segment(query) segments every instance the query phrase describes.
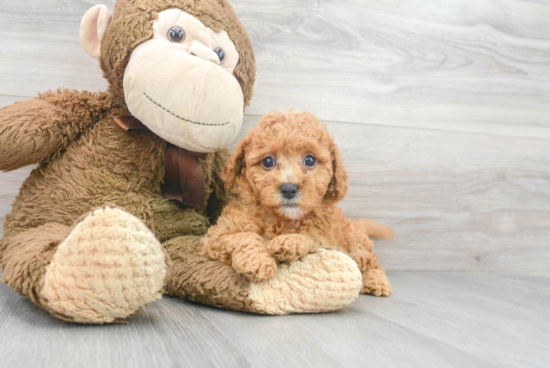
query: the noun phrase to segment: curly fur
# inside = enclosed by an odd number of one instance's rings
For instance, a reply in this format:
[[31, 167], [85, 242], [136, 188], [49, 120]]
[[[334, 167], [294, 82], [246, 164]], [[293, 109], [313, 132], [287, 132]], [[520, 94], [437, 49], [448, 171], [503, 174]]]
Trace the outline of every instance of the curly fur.
[[[308, 113], [291, 111], [270, 113], [263, 116], [261, 122], [241, 141], [226, 167], [222, 175], [228, 189], [235, 187], [237, 197], [224, 210], [216, 225], [211, 227], [202, 242], [201, 253], [230, 265], [239, 273], [254, 281], [268, 280], [274, 277], [277, 269], [277, 262], [290, 262], [301, 259], [316, 248], [337, 248], [346, 252], [358, 265], [363, 275], [363, 293], [388, 296], [392, 291], [384, 271], [378, 263], [378, 257], [374, 252], [374, 245], [369, 236], [384, 238], [393, 237], [390, 229], [371, 220], [351, 221], [344, 217], [340, 208], [334, 206], [348, 193], [347, 176], [340, 153], [334, 140], [316, 117]], [[298, 195], [290, 200], [283, 197], [280, 189], [283, 184], [296, 184], [299, 189]], [[261, 161], [268, 156], [273, 156], [277, 163], [273, 168], [265, 169]], [[317, 160], [315, 167], [309, 168], [302, 163], [307, 155], [313, 155]]]

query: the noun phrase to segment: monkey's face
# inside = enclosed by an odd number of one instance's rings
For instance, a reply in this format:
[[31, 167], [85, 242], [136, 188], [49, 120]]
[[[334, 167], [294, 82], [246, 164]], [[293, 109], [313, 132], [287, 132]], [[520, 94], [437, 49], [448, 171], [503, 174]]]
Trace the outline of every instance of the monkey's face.
[[81, 44], [88, 53], [99, 60], [104, 73], [110, 84], [109, 91], [115, 105], [125, 107], [154, 133], [169, 142], [188, 150], [205, 153], [217, 151], [225, 147], [234, 139], [241, 127], [244, 107], [249, 102], [253, 92], [255, 77], [255, 60], [249, 37], [229, 4], [224, 0], [117, 0], [114, 17], [104, 5], [96, 5], [87, 12], [82, 21], [80, 31]]
[[124, 74], [123, 84], [126, 103], [130, 112], [158, 136], [180, 147], [197, 152], [214, 152], [227, 146], [236, 136], [241, 128], [244, 106], [244, 97], [239, 83], [233, 74], [240, 55], [225, 30], [217, 33], [205, 26], [195, 17], [179, 9], [170, 9], [159, 13], [158, 19], [153, 23], [154, 33], [153, 38], [139, 45], [133, 52]]

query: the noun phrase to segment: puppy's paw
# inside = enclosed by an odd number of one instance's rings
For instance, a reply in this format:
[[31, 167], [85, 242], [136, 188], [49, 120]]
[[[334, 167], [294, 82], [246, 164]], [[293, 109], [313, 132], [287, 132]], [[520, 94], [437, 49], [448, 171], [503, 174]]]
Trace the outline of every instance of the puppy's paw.
[[299, 234], [283, 234], [285, 235], [280, 235], [272, 239], [267, 245], [268, 252], [279, 262], [291, 262], [302, 259], [309, 253], [310, 247], [310, 241], [306, 236]]
[[389, 296], [393, 291], [390, 284], [388, 279], [384, 271], [380, 269], [370, 269], [363, 273], [363, 286], [360, 294], [368, 294], [376, 296]]
[[257, 282], [269, 280], [274, 278], [277, 272], [277, 264], [274, 258], [266, 254], [251, 254], [247, 252], [239, 252], [233, 254], [232, 261], [232, 266], [236, 272], [244, 276], [252, 282]]

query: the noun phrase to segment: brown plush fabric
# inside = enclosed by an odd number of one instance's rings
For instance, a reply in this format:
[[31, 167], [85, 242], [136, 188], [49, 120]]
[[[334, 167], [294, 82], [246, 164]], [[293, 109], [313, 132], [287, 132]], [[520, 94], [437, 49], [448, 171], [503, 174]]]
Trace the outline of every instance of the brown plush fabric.
[[[28, 297], [35, 303], [60, 318], [72, 320], [52, 310], [40, 295], [45, 272], [57, 247], [86, 214], [109, 203], [141, 219], [162, 243], [177, 237], [185, 247], [185, 235], [202, 235], [218, 216], [229, 198], [219, 174], [229, 156], [227, 150], [208, 154], [204, 160], [200, 159], [205, 181], [205, 210], [184, 209], [176, 203], [163, 198], [161, 188], [164, 174], [166, 142], [156, 136], [125, 132], [113, 122], [114, 117], [127, 115], [122, 86], [124, 71], [133, 48], [152, 36], [152, 24], [159, 12], [169, 8], [179, 8], [194, 15], [206, 25], [216, 30], [226, 29], [240, 53], [240, 61], [234, 73], [243, 88], [246, 104], [250, 100], [255, 76], [255, 64], [253, 52], [248, 36], [232, 9], [224, 0], [179, 1], [163, 0], [121, 0], [117, 2], [113, 21], [103, 39], [101, 65], [110, 85], [107, 93], [78, 92], [67, 90], [49, 91], [34, 99], [20, 102], [0, 110], [0, 170], [13, 170], [29, 164], [40, 163], [23, 185], [4, 224], [4, 236], [0, 242], [0, 258], [4, 281], [16, 291]], [[241, 296], [246, 294], [246, 287], [237, 281], [232, 286], [235, 290], [221, 292], [221, 297], [212, 296], [212, 300], [228, 300], [235, 296], [235, 302], [228, 302], [227, 307], [246, 308]], [[233, 271], [223, 268], [215, 274], [203, 273], [206, 285], [211, 285], [209, 280], [232, 279]], [[208, 269], [216, 269], [218, 262], [199, 257], [192, 260]], [[191, 293], [204, 286], [190, 287]], [[172, 285], [187, 281], [171, 280]], [[182, 258], [176, 258], [175, 267]], [[171, 275], [181, 276], [177, 271]]]
[[49, 264], [58, 246], [66, 237], [69, 234], [70, 228], [61, 224], [49, 223], [15, 235], [13, 238], [5, 237], [0, 241], [0, 251], [2, 251], [3, 256], [0, 263], [2, 267], [2, 281], [6, 283], [15, 291], [30, 298], [36, 304], [41, 304], [39, 293], [45, 272], [45, 266]]
[[87, 129], [99, 119], [103, 118], [111, 103], [108, 95], [104, 93], [96, 94], [61, 89], [56, 92], [51, 91], [41, 94], [36, 99], [18, 102], [1, 110], [0, 131], [1, 142], [0, 147], [0, 169], [8, 171], [46, 160], [55, 153], [64, 150], [83, 130]]

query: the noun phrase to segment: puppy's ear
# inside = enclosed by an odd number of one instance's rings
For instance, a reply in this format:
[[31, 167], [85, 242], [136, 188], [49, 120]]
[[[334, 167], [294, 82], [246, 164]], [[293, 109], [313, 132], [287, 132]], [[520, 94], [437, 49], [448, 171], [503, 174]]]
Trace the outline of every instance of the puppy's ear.
[[241, 140], [223, 171], [220, 177], [224, 180], [226, 189], [232, 188], [235, 184], [236, 178], [240, 176], [246, 165], [245, 162], [245, 150], [250, 142], [250, 136], [248, 136]]
[[332, 165], [333, 163], [333, 176], [324, 197], [324, 201], [328, 203], [335, 203], [343, 200], [346, 195], [348, 191], [347, 178], [347, 173], [344, 168], [342, 159], [337, 145], [331, 137]]

